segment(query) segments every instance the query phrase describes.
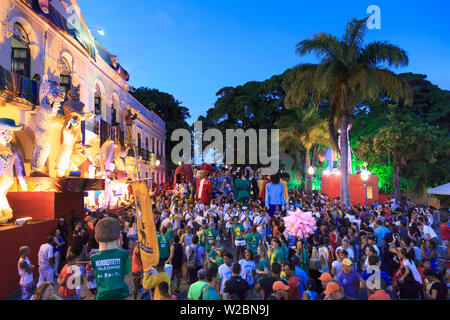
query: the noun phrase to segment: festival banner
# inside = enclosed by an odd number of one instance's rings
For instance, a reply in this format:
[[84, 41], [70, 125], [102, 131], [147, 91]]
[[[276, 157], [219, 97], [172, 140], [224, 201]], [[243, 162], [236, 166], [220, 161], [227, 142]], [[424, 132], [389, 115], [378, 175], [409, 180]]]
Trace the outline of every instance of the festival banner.
[[150, 198], [147, 186], [145, 182], [140, 182], [132, 185], [133, 193], [135, 201], [138, 236], [138, 241], [137, 245], [139, 246], [144, 271], [148, 271], [151, 267], [156, 265], [159, 260], [159, 250], [152, 208], [152, 202]]

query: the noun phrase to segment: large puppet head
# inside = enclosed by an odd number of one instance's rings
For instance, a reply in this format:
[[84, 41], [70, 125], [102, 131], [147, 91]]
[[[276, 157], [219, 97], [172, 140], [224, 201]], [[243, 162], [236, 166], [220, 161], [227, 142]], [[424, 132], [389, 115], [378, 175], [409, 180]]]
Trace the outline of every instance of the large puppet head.
[[212, 170], [212, 166], [211, 165], [207, 163], [203, 163], [200, 167], [201, 173], [201, 178], [205, 178], [208, 177], [208, 176]]
[[95, 227], [95, 238], [99, 245], [100, 250], [112, 249], [118, 247], [118, 240], [120, 237], [121, 230], [119, 220], [109, 217], [108, 218], [104, 218], [97, 223]]
[[0, 118], [0, 145], [5, 145], [11, 142], [13, 136], [13, 132], [16, 131], [22, 130], [23, 126], [23, 125], [16, 126], [14, 119], [4, 118]]

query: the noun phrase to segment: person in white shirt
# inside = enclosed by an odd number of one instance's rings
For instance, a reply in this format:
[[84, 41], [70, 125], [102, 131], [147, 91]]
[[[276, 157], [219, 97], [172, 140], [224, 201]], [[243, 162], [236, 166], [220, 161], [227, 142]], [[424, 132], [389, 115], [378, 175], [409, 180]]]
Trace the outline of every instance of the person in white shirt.
[[437, 239], [438, 237], [436, 233], [433, 229], [433, 228], [429, 226], [424, 223], [423, 223], [419, 225], [419, 229], [421, 230], [422, 236], [423, 239], [427, 240], [429, 235], [429, 239]]
[[331, 273], [332, 277], [336, 277], [342, 269], [343, 263], [342, 261], [346, 258], [347, 258], [348, 254], [346, 250], [342, 249], [337, 249], [337, 251], [336, 255], [337, 259], [332, 262]]
[[220, 288], [220, 293], [225, 301], [226, 298], [226, 293], [224, 293], [224, 286], [225, 282], [229, 280], [232, 276], [232, 268], [234, 264], [233, 260], [233, 256], [230, 252], [226, 252], [223, 257], [224, 261], [224, 262], [218, 269], [218, 275], [221, 281]]
[[353, 249], [350, 245], [350, 241], [349, 239], [345, 237], [342, 241], [342, 245], [336, 248], [336, 253], [335, 251], [336, 255], [339, 250], [346, 250], [346, 251], [348, 254], [348, 258], [352, 260], [353, 261], [355, 261], [355, 257]]
[[267, 233], [266, 232], [267, 224], [268, 222], [263, 210], [259, 214], [255, 214], [255, 217], [253, 221], [253, 227], [254, 225], [257, 229], [257, 231], [262, 237], [262, 241], [265, 242], [266, 240]]
[[232, 239], [230, 237], [230, 230], [232, 226], [232, 219], [233, 219], [235, 215], [232, 210], [232, 208], [229, 208], [227, 212], [224, 217], [224, 221], [226, 225], [225, 224], [226, 231], [226, 235], [228, 239]]
[[31, 296], [31, 294], [34, 288], [34, 283], [33, 274], [34, 266], [30, 262], [28, 258], [30, 251], [29, 247], [24, 246], [19, 249], [20, 254], [20, 258], [18, 262], [18, 271], [20, 278], [19, 284], [21, 289], [21, 300], [28, 300]]
[[203, 221], [206, 220], [208, 220], [203, 216], [203, 212], [199, 212], [196, 218], [195, 217], [195, 221], [198, 225], [202, 226], [203, 225]]
[[54, 249], [52, 245], [53, 241], [53, 236], [48, 236], [45, 243], [41, 245], [38, 254], [39, 276], [39, 281], [37, 285], [38, 286], [43, 282], [47, 281], [54, 282], [54, 257], [53, 253]]

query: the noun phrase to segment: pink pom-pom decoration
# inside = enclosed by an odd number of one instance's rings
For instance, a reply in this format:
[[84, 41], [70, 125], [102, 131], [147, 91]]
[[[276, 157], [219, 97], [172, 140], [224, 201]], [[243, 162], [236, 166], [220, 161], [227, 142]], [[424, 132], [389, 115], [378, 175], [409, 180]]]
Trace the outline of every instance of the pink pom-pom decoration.
[[295, 236], [301, 239], [305, 239], [309, 237], [317, 228], [316, 221], [313, 216], [311, 212], [304, 212], [298, 208], [294, 211], [288, 211], [288, 215], [283, 218], [285, 223], [286, 228], [288, 232], [291, 236]]

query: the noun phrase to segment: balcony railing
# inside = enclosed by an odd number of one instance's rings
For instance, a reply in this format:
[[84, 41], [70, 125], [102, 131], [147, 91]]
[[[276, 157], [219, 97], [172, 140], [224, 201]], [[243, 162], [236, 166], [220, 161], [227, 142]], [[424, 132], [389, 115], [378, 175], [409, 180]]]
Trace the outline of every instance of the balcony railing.
[[124, 132], [121, 128], [117, 126], [113, 126], [104, 120], [100, 118], [96, 118], [89, 120], [90, 126], [95, 134], [100, 135], [100, 145], [102, 145], [108, 138], [114, 141], [118, 141], [124, 147]]

